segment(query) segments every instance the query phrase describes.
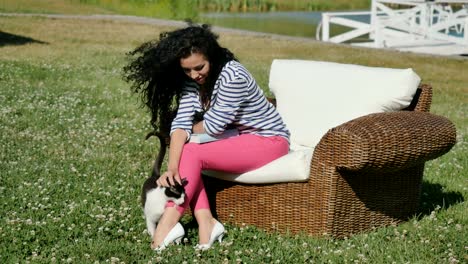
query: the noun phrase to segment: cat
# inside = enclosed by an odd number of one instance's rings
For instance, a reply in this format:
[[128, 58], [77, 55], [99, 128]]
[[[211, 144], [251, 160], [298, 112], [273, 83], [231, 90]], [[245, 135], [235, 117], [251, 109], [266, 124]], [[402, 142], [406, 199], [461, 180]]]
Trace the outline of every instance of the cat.
[[158, 186], [156, 182], [160, 176], [160, 170], [166, 151], [167, 143], [164, 139], [164, 137], [161, 133], [155, 132], [151, 132], [146, 136], [146, 140], [152, 136], [158, 136], [160, 143], [160, 150], [154, 163], [152, 172], [150, 177], [146, 179], [142, 187], [141, 200], [142, 205], [146, 221], [147, 229], [148, 234], [153, 238], [156, 226], [164, 212], [165, 206], [168, 201], [171, 201], [178, 205], [182, 204], [185, 200], [185, 192], [184, 187], [187, 183], [186, 179], [182, 179], [180, 185], [177, 181], [174, 186], [166, 187]]

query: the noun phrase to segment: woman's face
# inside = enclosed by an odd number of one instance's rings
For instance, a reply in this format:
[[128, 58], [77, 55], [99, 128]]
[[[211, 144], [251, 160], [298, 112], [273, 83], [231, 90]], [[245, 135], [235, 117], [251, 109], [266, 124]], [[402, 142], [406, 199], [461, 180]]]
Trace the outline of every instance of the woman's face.
[[203, 54], [199, 53], [193, 53], [185, 58], [180, 58], [180, 64], [185, 74], [192, 79], [197, 83], [201, 85], [205, 83], [209, 73], [210, 69], [210, 63]]

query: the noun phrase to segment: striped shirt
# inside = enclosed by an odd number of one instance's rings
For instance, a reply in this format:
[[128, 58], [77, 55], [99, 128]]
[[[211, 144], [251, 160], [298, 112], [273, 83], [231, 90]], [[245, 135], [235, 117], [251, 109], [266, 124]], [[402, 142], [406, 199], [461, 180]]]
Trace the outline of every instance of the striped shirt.
[[[229, 61], [223, 68], [215, 84], [213, 92], [211, 97], [209, 110], [204, 115], [204, 128], [207, 134], [214, 136], [221, 134], [228, 125], [233, 125], [238, 129], [240, 134], [255, 134], [265, 136], [282, 136], [289, 142], [290, 133], [276, 109], [266, 98], [253, 77], [246, 68], [236, 61]], [[203, 111], [199, 93], [199, 86], [194, 82], [187, 82], [183, 89], [177, 114], [171, 125], [171, 133], [176, 129], [184, 129], [190, 138], [192, 131], [194, 113]]]

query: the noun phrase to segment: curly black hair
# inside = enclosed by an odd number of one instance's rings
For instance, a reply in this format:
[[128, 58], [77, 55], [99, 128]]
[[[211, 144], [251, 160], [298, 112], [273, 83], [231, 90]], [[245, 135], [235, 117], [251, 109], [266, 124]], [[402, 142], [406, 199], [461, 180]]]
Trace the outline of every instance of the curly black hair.
[[170, 128], [170, 124], [178, 107], [178, 102], [180, 98], [183, 85], [189, 78], [183, 71], [180, 65], [180, 59], [189, 57], [192, 53], [198, 53], [203, 54], [210, 63], [210, 70], [205, 87], [207, 96], [211, 96], [216, 81], [222, 69], [226, 63], [232, 60], [237, 60], [232, 52], [227, 49], [220, 46], [217, 40], [218, 36], [211, 31], [211, 27], [205, 24], [201, 25], [196, 25], [189, 23], [188, 27], [168, 32], [164, 32], [160, 34], [159, 39], [149, 41], [144, 43], [132, 51], [127, 53], [130, 61], [123, 69], [123, 79], [131, 84], [132, 91], [141, 95], [143, 103], [148, 107], [151, 113], [151, 124], [155, 130], [159, 130], [168, 134]]

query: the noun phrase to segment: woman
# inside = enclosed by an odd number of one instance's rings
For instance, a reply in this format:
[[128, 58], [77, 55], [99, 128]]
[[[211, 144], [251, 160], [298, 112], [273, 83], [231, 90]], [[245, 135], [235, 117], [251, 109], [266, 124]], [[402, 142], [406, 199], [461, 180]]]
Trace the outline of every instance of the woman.
[[[163, 173], [157, 182], [159, 186], [168, 186], [181, 181], [181, 177], [187, 179], [185, 202], [180, 206], [168, 203], [157, 227], [151, 246], [156, 249], [163, 249], [172, 242], [184, 235], [184, 230], [178, 222], [186, 208], [190, 206], [199, 226], [199, 241], [198, 248], [204, 250], [210, 248], [216, 240], [221, 241], [224, 231], [223, 225], [213, 218], [201, 176], [201, 171], [205, 169], [242, 173], [258, 168], [286, 154], [289, 149], [289, 132], [275, 108], [268, 102], [249, 71], [238, 62], [232, 52], [220, 46], [215, 35], [207, 25], [190, 25], [185, 28], [161, 34], [159, 40], [147, 42], [129, 53], [136, 58], [124, 68], [126, 80], [132, 82], [133, 91], [141, 94], [152, 115], [151, 123], [156, 128], [164, 130], [170, 122], [170, 147], [167, 171]], [[192, 133], [207, 133], [213, 136], [222, 134], [227, 128], [236, 128], [239, 132], [239, 136], [204, 144], [187, 143]], [[177, 109], [176, 118], [170, 118], [170, 113]], [[202, 115], [201, 122], [197, 117]]]

